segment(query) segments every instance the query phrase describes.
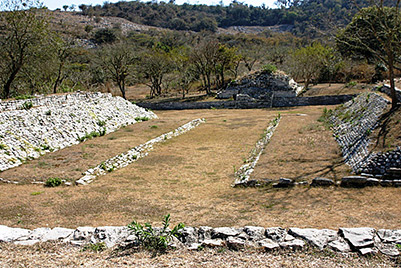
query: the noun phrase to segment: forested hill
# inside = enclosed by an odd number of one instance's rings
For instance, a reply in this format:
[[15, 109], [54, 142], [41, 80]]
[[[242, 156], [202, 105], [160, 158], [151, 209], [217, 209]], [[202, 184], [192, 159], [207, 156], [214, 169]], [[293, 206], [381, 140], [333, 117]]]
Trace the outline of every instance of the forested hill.
[[[178, 30], [187, 30], [200, 31], [205, 30], [216, 31], [217, 27], [244, 26], [270, 26], [284, 24], [294, 25], [293, 30], [296, 35], [305, 35], [312, 37], [347, 24], [356, 12], [358, 7], [363, 7], [368, 5], [370, 1], [362, 0], [283, 0], [276, 1], [282, 4], [280, 8], [271, 9], [264, 6], [256, 7], [238, 2], [234, 0], [229, 6], [218, 5], [214, 6], [185, 4], [181, 5], [175, 5], [173, 0], [167, 3], [163, 2], [158, 3], [155, 1], [143, 3], [138, 1], [111, 3], [106, 2], [102, 5], [93, 6], [81, 5], [79, 7], [84, 15], [95, 16], [112, 16], [124, 18], [136, 23]], [[390, 4], [396, 1], [386, 1]]]

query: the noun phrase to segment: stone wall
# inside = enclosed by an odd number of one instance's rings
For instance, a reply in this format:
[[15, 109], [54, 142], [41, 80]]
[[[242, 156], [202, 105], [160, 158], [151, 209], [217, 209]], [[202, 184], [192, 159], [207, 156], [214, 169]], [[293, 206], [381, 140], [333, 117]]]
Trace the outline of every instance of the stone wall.
[[[0, 114], [0, 171], [21, 165], [24, 161], [38, 157], [43, 154], [70, 146], [93, 136], [99, 136], [116, 130], [123, 126], [135, 123], [141, 119], [158, 117], [154, 114], [119, 97], [113, 97], [109, 94], [95, 93], [74, 93], [66, 95], [58, 95], [25, 100], [0, 102], [0, 108], [4, 110]], [[28, 104], [33, 104], [30, 109]]]
[[304, 97], [277, 97], [272, 95], [272, 99], [264, 100], [241, 99], [239, 100], [217, 101], [201, 102], [161, 102], [157, 103], [141, 102], [136, 103], [137, 105], [148, 109], [157, 110], [174, 110], [197, 109], [208, 109], [212, 108], [221, 109], [250, 109], [263, 108], [286, 107], [318, 105], [336, 105], [341, 104], [354, 98], [357, 95], [340, 95], [326, 96]]
[[360, 172], [360, 169], [370, 157], [369, 150], [369, 146], [370, 142], [369, 135], [376, 126], [380, 117], [383, 113], [389, 103], [386, 99], [379, 95], [374, 93], [363, 93], [352, 100], [347, 102], [333, 111], [329, 119], [336, 140], [340, 146], [346, 163], [356, 172]]
[[[338, 230], [303, 228], [292, 228], [286, 229], [278, 227], [267, 228], [258, 226], [248, 226], [237, 228], [200, 226], [202, 227], [186, 227], [179, 230], [179, 236], [169, 243], [169, 247], [176, 248], [185, 247], [190, 250], [198, 250], [204, 247], [227, 247], [234, 250], [240, 250], [246, 248], [258, 248], [266, 251], [279, 250], [306, 250], [310, 247], [322, 251], [346, 253], [357, 252], [362, 255], [374, 254], [379, 252], [391, 257], [398, 257], [400, 253], [396, 246], [401, 244], [401, 230], [394, 230], [384, 229], [376, 230], [372, 228], [342, 228]], [[125, 226], [81, 227], [70, 229], [57, 227], [52, 229], [48, 228], [38, 228], [33, 230], [18, 228], [11, 228], [0, 224], [0, 242], [7, 242], [22, 245], [32, 245], [40, 242], [57, 241], [72, 244], [78, 246], [84, 246], [90, 244], [102, 243], [109, 248], [113, 247], [122, 249], [136, 247], [141, 244], [138, 237]], [[162, 230], [157, 227], [153, 230]]]
[[293, 97], [297, 96], [300, 91], [301, 93], [302, 87], [298, 86], [296, 82], [288, 76], [283, 73], [278, 72], [274, 73], [270, 73], [266, 71], [259, 71], [246, 76], [239, 80], [231, 82], [227, 87], [227, 88], [217, 93], [217, 99], [227, 99], [232, 98], [236, 99], [238, 95], [245, 95], [249, 98], [255, 100], [261, 100], [269, 98], [272, 94], [279, 97]]

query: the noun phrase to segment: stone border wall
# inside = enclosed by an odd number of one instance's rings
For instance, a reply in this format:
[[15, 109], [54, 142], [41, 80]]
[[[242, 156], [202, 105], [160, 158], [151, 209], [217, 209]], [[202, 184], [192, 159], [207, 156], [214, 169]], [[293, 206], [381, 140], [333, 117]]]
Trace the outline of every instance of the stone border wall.
[[[372, 228], [341, 228], [337, 231], [329, 229], [295, 228], [284, 229], [279, 227], [267, 228], [255, 226], [247, 226], [239, 228], [223, 227], [214, 228], [206, 226], [199, 227], [186, 227], [180, 230], [180, 234], [178, 238], [169, 243], [171, 247], [185, 247], [190, 250], [197, 250], [203, 247], [228, 247], [235, 250], [246, 248], [259, 248], [268, 251], [284, 249], [300, 250], [305, 249], [309, 246], [321, 250], [328, 250], [342, 253], [357, 252], [363, 255], [374, 254], [379, 252], [391, 257], [397, 257], [401, 255], [396, 245], [401, 245], [401, 230], [381, 229], [377, 231]], [[39, 242], [58, 241], [79, 246], [84, 246], [88, 244], [104, 243], [109, 248], [114, 247], [127, 248], [140, 245], [138, 239], [126, 226], [81, 227], [70, 229], [57, 227], [52, 229], [48, 228], [38, 228], [33, 230], [18, 228], [11, 228], [0, 224], [0, 242], [7, 242], [22, 245], [32, 245]], [[160, 228], [153, 228], [159, 231]]]
[[174, 110], [197, 109], [208, 109], [212, 108], [221, 109], [247, 109], [264, 108], [287, 107], [318, 105], [334, 105], [341, 104], [354, 98], [357, 95], [334, 95], [332, 96], [299, 97], [274, 97], [270, 100], [248, 100], [250, 101], [242, 100], [217, 101], [201, 102], [161, 102], [157, 103], [145, 102], [137, 102], [136, 104], [141, 107], [154, 110]]
[[[119, 97], [113, 97], [109, 94], [95, 93], [78, 93], [73, 94], [52, 96], [21, 101], [0, 102], [5, 107], [12, 110], [0, 112], [0, 171], [21, 165], [25, 161], [36, 158], [46, 153], [58, 150], [81, 142], [88, 138], [104, 135], [115, 131], [121, 127], [146, 119], [158, 118], [155, 114], [131, 103]], [[34, 107], [26, 106], [24, 110], [17, 106], [28, 102]]]
[[270, 122], [262, 138], [259, 140], [257, 142], [254, 149], [251, 151], [250, 155], [246, 161], [245, 164], [240, 167], [238, 171], [235, 172], [235, 176], [234, 187], [239, 186], [258, 186], [258, 182], [255, 180], [250, 180], [250, 177], [258, 161], [266, 146], [269, 142], [274, 133], [274, 132], [278, 125], [282, 116], [278, 115], [277, 117]]
[[144, 157], [152, 150], [154, 145], [163, 142], [172, 138], [183, 134], [191, 130], [196, 127], [205, 122], [205, 119], [195, 119], [181, 126], [174, 130], [159, 136], [124, 153], [118, 155], [103, 162], [96, 167], [92, 168], [85, 172], [83, 177], [76, 181], [76, 184], [82, 185], [86, 185], [90, 183], [98, 176], [104, 175], [116, 169], [122, 168], [134, 162], [140, 158]]

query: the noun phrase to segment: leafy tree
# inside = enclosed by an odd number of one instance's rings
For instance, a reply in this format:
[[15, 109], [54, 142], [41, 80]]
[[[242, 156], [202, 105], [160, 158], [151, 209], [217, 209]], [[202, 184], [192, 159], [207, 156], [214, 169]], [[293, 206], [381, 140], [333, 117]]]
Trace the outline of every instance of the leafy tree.
[[1, 60], [0, 65], [1, 78], [3, 86], [2, 96], [6, 98], [10, 97], [10, 90], [19, 73], [30, 61], [35, 61], [34, 56], [31, 52], [41, 46], [45, 39], [48, 31], [46, 16], [43, 16], [44, 11], [39, 15], [41, 6], [39, 2], [28, 0], [14, 0], [10, 1], [3, 1], [0, 6], [2, 10], [8, 10], [0, 13], [0, 23], [6, 26], [0, 39], [0, 56]]
[[131, 48], [125, 43], [122, 42], [110, 45], [107, 45], [103, 47], [99, 54], [100, 63], [103, 69], [106, 73], [118, 86], [121, 92], [124, 99], [126, 99], [126, 88], [125, 88], [127, 80], [131, 76], [132, 76], [134, 64], [137, 62], [137, 58], [132, 48]]
[[241, 60], [241, 56], [237, 54], [237, 50], [234, 46], [230, 48], [223, 44], [219, 44], [217, 56], [216, 61], [215, 71], [217, 83], [218, 88], [224, 88], [225, 86], [225, 72], [228, 71], [232, 71], [236, 79], [237, 71], [238, 67]]
[[107, 28], [104, 28], [97, 30], [94, 35], [94, 37], [93, 39], [95, 43], [100, 44], [110, 44], [116, 41], [117, 40], [117, 36], [115, 32], [111, 29]]
[[70, 7], [67, 5], [63, 5], [63, 6], [64, 11], [68, 11], [66, 10]]
[[292, 52], [289, 64], [290, 72], [295, 78], [299, 78], [303, 79], [304, 83], [304, 89], [307, 90], [312, 80], [317, 79], [322, 71], [325, 67], [331, 54], [332, 53], [330, 49], [316, 42], [309, 46], [298, 49]]
[[173, 67], [171, 58], [169, 52], [164, 50], [159, 47], [155, 47], [145, 52], [142, 56], [140, 69], [146, 79], [148, 79], [150, 83], [148, 85], [150, 88], [150, 97], [152, 98], [156, 96], [160, 96], [162, 93], [162, 89], [163, 79], [165, 75], [171, 71]]
[[337, 45], [342, 54], [355, 57], [360, 56], [365, 57], [369, 60], [377, 61], [383, 63], [387, 68], [390, 81], [392, 102], [392, 107], [395, 108], [398, 102], [395, 90], [394, 73], [395, 69], [401, 70], [399, 66], [401, 63], [401, 21], [400, 0], [396, 0], [396, 7], [387, 7], [383, 6], [383, 0], [371, 7], [362, 9], [355, 15], [350, 24], [337, 35]]
[[210, 41], [205, 40], [200, 44], [192, 49], [190, 57], [191, 61], [194, 65], [196, 69], [200, 74], [202, 78], [204, 86], [205, 86], [207, 94], [211, 94], [211, 76], [215, 70], [218, 55], [219, 51], [219, 46], [220, 46], [218, 42], [213, 40], [208, 40]]
[[196, 81], [199, 77], [197, 74], [195, 67], [190, 61], [189, 52], [187, 47], [179, 47], [181, 48], [174, 49], [171, 54], [176, 73], [178, 77], [178, 84], [181, 90], [182, 94], [182, 98], [184, 99], [190, 88], [192, 83]]

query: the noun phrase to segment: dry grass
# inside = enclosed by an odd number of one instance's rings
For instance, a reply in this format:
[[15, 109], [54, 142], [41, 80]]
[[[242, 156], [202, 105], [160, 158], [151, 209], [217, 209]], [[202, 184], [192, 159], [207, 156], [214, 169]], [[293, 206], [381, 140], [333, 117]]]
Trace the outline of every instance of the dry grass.
[[[234, 167], [239, 168], [272, 118], [280, 111], [283, 117], [262, 160], [257, 172], [272, 170], [271, 165], [263, 165], [263, 159], [271, 154], [284, 158], [290, 154], [296, 160], [295, 153], [307, 152], [308, 159], [317, 158], [326, 151], [330, 153], [318, 162], [293, 161], [281, 172], [316, 172], [315, 165], [319, 168], [338, 159], [335, 142], [330, 141], [330, 134], [324, 130], [310, 126], [323, 107], [302, 107], [287, 111], [267, 110], [203, 110], [158, 112], [160, 119], [134, 125], [131, 133], [124, 129], [112, 134], [55, 153], [63, 154], [64, 160], [49, 155], [13, 170], [14, 174], [34, 175], [33, 167], [40, 161], [53, 161], [52, 166], [60, 165], [51, 169], [41, 169], [41, 177], [55, 176], [71, 171], [70, 159], [77, 154], [82, 154], [82, 146], [92, 144], [97, 145], [92, 148], [88, 145], [84, 152], [94, 154], [89, 158], [76, 160], [82, 170], [92, 163], [103, 161], [100, 156], [112, 155], [158, 135], [157, 131], [164, 132], [195, 118], [205, 117], [207, 122], [185, 134], [158, 146], [146, 157], [124, 168], [100, 177], [93, 183], [84, 187], [68, 187], [48, 188], [38, 185], [0, 185], [1, 196], [0, 224], [29, 228], [48, 226], [61, 226], [73, 228], [79, 226], [125, 225], [134, 219], [159, 225], [163, 215], [171, 213], [174, 223], [183, 222], [187, 225], [232, 226], [257, 225], [266, 226], [332, 228], [366, 226], [377, 228], [399, 228], [401, 221], [401, 201], [399, 189], [378, 187], [365, 189], [319, 188], [298, 187], [291, 189], [280, 190], [268, 188], [252, 189], [232, 188]], [[317, 149], [310, 148], [308, 142], [296, 143], [296, 135], [306, 141], [313, 139]], [[109, 140], [110, 135], [115, 135], [119, 139]], [[288, 141], [282, 140], [282, 135], [287, 135]], [[296, 116], [299, 112], [308, 116]], [[159, 125], [155, 130], [150, 125]], [[271, 147], [280, 150], [272, 152]], [[289, 127], [294, 128], [293, 132], [289, 132]], [[343, 174], [340, 169], [336, 174]]]
[[337, 180], [350, 173], [350, 168], [344, 164], [340, 152], [340, 148], [332, 136], [332, 132], [321, 123], [317, 121], [322, 114], [322, 107], [310, 107], [302, 109], [304, 113], [300, 114], [298, 110], [282, 111], [283, 117], [275, 133], [273, 138], [265, 151], [262, 155], [256, 168], [254, 174], [255, 179], [270, 179], [277, 180], [281, 177], [289, 178], [297, 180], [307, 180], [310, 182], [314, 177], [322, 176]]
[[369, 267], [396, 267], [400, 260], [391, 260], [381, 255], [370, 257], [358, 257], [354, 254], [345, 255], [322, 252], [317, 252], [310, 250], [306, 252], [275, 252], [271, 253], [261, 252], [255, 250], [233, 251], [227, 250], [223, 248], [219, 249], [207, 249], [200, 251], [194, 251], [180, 250], [172, 251], [167, 254], [152, 257], [148, 252], [117, 252], [110, 249], [100, 253], [88, 251], [82, 252], [79, 248], [68, 245], [63, 245], [52, 243], [44, 243], [26, 247], [2, 243], [0, 246], [0, 266], [5, 268], [18, 267], [111, 267], [187, 267], [195, 268], [234, 267], [248, 267], [252, 268], [263, 267], [295, 267], [303, 268], [310, 267], [352, 267], [356, 268]]

